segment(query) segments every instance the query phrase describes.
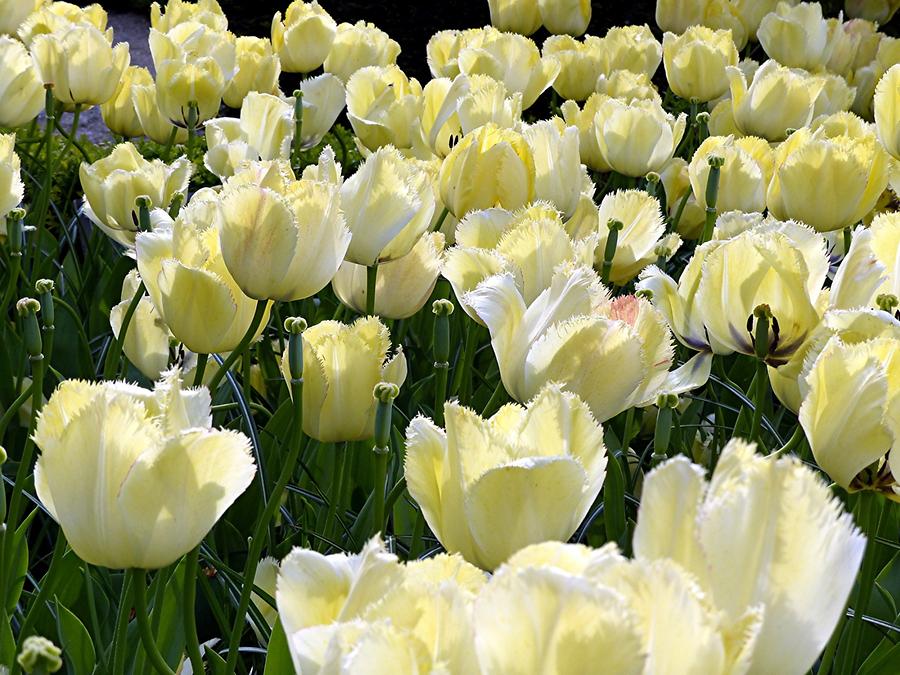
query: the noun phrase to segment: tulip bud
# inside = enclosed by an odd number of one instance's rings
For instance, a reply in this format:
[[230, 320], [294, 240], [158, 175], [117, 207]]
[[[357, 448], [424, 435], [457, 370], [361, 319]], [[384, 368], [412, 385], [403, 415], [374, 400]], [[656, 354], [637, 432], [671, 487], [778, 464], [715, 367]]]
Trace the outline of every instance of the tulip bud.
[[538, 5], [538, 0], [488, 0], [491, 25], [501, 31], [516, 33], [527, 36], [537, 31], [541, 26], [541, 16]]
[[22, 649], [17, 658], [17, 662], [25, 673], [50, 673], [58, 671], [62, 668], [63, 662], [61, 657], [62, 651], [52, 641], [40, 636], [33, 635], [26, 638], [22, 645]]
[[667, 32], [663, 39], [663, 58], [667, 80], [675, 93], [682, 98], [689, 100], [695, 98], [700, 101], [705, 102], [718, 98], [728, 91], [729, 83], [725, 67], [738, 65], [739, 57], [730, 32], [726, 30], [715, 31], [700, 25], [689, 28], [684, 34], [678, 36]]
[[[13, 128], [21, 126], [36, 118], [43, 108], [44, 100], [43, 86], [33, 59], [25, 47], [19, 41], [0, 34], [0, 98], [5, 102], [0, 108], [0, 126]], [[14, 10], [0, 9], [0, 17]], [[17, 1], [12, 4], [28, 5], [28, 2], [22, 3]], [[0, 18], [0, 25], [5, 20]], [[16, 31], [9, 31], [11, 35]]]
[[279, 57], [283, 70], [290, 73], [308, 73], [321, 66], [328, 56], [335, 38], [337, 25], [330, 15], [315, 1], [308, 3], [301, 0], [295, 0], [287, 8], [283, 23], [281, 12], [277, 12], [273, 18], [271, 29], [272, 44]]
[[618, 220], [612, 219], [607, 222], [608, 233], [604, 251], [601, 277], [604, 283], [608, 284], [614, 256], [616, 251], [618, 237], [618, 233], [624, 228], [624, 224]]
[[591, 2], [587, 0], [537, 0], [541, 21], [551, 34], [566, 34], [574, 36], [582, 35], [586, 31], [591, 18]]
[[375, 386], [373, 393], [376, 403], [374, 443], [374, 450], [376, 454], [387, 454], [390, 450], [391, 413], [394, 399], [399, 395], [399, 387], [393, 382], [381, 382]]
[[288, 356], [288, 366], [290, 377], [290, 385], [292, 392], [295, 392], [295, 388], [298, 383], [302, 383], [303, 377], [303, 346], [302, 333], [307, 329], [307, 322], [301, 317], [290, 317], [284, 321], [285, 330], [289, 333]]
[[435, 368], [445, 368], [449, 367], [448, 361], [450, 353], [450, 335], [449, 316], [454, 312], [454, 306], [452, 302], [446, 299], [435, 300], [432, 306], [432, 311], [435, 316], [433, 340], [433, 352], [435, 361], [434, 364]]

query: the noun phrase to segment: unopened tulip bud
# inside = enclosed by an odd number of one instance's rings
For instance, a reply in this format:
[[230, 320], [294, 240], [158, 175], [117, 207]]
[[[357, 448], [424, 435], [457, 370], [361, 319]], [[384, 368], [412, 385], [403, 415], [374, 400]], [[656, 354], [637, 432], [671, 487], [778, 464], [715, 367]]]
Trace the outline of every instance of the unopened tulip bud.
[[21, 651], [16, 660], [25, 673], [49, 673], [58, 671], [62, 668], [61, 649], [44, 637], [32, 635], [25, 639]]

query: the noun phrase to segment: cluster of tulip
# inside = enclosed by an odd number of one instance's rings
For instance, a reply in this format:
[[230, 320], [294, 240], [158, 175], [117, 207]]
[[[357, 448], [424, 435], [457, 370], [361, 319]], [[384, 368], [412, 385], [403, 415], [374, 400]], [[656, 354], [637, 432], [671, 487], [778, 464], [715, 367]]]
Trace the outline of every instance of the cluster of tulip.
[[[799, 0], [658, 0], [659, 41], [649, 26], [612, 27], [603, 37], [587, 35], [592, 5], [582, 0], [488, 0], [493, 27], [438, 32], [427, 43], [429, 81], [423, 86], [395, 64], [401, 47], [371, 23], [337, 24], [319, 3], [296, 0], [272, 18], [271, 39], [234, 35], [217, 0], [152, 4], [149, 40], [153, 69], [129, 65], [129, 44], [115, 43], [103, 8], [42, 0], [0, 0], [0, 128], [0, 368], [0, 671], [89, 673], [449, 673], [897, 673], [900, 474], [894, 475], [900, 420], [900, 41], [878, 30], [900, 6], [895, 0], [846, 0], [847, 21]], [[80, 113], [95, 105], [116, 141], [86, 148], [77, 135]], [[70, 178], [60, 171], [75, 152], [84, 160]], [[541, 48], [528, 35], [549, 32]]]

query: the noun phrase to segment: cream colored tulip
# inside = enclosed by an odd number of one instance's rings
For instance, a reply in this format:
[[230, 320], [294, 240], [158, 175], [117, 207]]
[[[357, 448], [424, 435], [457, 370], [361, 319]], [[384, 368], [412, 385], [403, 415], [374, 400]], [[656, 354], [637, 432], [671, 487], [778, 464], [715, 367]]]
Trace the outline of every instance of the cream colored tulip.
[[891, 294], [900, 299], [900, 215], [896, 212], [887, 212], [879, 214], [873, 219], [869, 228], [872, 238], [871, 249], [878, 261], [884, 268], [882, 283], [873, 294], [873, 298], [880, 294]]
[[820, 655], [842, 615], [865, 550], [865, 539], [819, 477], [795, 459], [757, 456], [754, 446], [734, 439], [724, 449], [709, 483], [704, 469], [679, 456], [646, 475], [633, 543], [636, 560], [672, 560], [693, 574], [702, 591], [719, 611], [725, 635], [744, 636], [733, 648], [748, 672], [806, 673]]
[[[401, 319], [411, 317], [421, 309], [430, 297], [441, 271], [444, 255], [444, 236], [441, 232], [427, 233], [420, 238], [409, 254], [395, 260], [379, 265], [375, 289], [375, 315], [389, 319]], [[335, 293], [342, 303], [361, 314], [365, 314], [367, 280], [366, 267], [345, 261], [335, 275], [332, 284]]]
[[553, 83], [553, 89], [565, 100], [585, 101], [593, 92], [597, 79], [607, 71], [607, 61], [604, 40], [591, 36], [586, 36], [583, 42], [567, 35], [554, 35], [546, 39], [542, 48], [543, 58], [555, 60], [560, 64], [559, 74]]
[[848, 15], [852, 17], [865, 19], [883, 25], [887, 24], [900, 7], [900, 3], [896, 0], [845, 0], [844, 7]]
[[90, 24], [77, 24], [57, 33], [35, 35], [31, 49], [37, 69], [45, 85], [52, 84], [55, 99], [68, 108], [78, 105], [88, 107], [104, 103], [113, 97], [120, 79], [130, 60], [128, 44], [122, 42], [112, 48], [105, 35], [99, 30]]
[[598, 236], [594, 264], [598, 269], [602, 266], [609, 232], [608, 223], [614, 219], [625, 226], [618, 232], [615, 253], [610, 271], [609, 281], [617, 285], [624, 285], [636, 277], [642, 269], [657, 262], [658, 258], [669, 259], [680, 247], [681, 241], [677, 234], [665, 236], [665, 226], [658, 199], [641, 190], [623, 190], [607, 194], [600, 203], [598, 215]]
[[503, 83], [509, 92], [521, 93], [523, 110], [529, 108], [545, 90], [552, 85], [560, 71], [560, 65], [558, 61], [542, 57], [535, 43], [528, 38], [512, 33], [501, 33], [493, 30], [481, 42], [467, 45], [459, 51], [458, 61], [460, 72], [470, 76], [478, 74], [487, 75]]
[[579, 130], [574, 127], [568, 127], [558, 118], [537, 122], [524, 129], [523, 136], [530, 148], [534, 162], [535, 172], [534, 193], [536, 199], [548, 202], [557, 208], [563, 215], [564, 221], [572, 217], [579, 203], [581, 193], [583, 169], [581, 163], [579, 149]]
[[373, 24], [360, 21], [355, 24], [343, 23], [339, 24], [332, 46], [324, 63], [325, 72], [334, 74], [346, 83], [358, 69], [368, 66], [385, 66], [394, 64], [401, 50], [400, 45]]
[[854, 30], [849, 22], [845, 23], [839, 18], [825, 19], [828, 26], [828, 33], [827, 46], [823, 55], [824, 66], [829, 71], [847, 78], [852, 76], [853, 66], [857, 56], [863, 36]]
[[[24, 197], [24, 185], [21, 175], [21, 161], [15, 150], [15, 134], [0, 134], [0, 218], [4, 223], [9, 212], [20, 205]], [[4, 235], [6, 231], [4, 226]]]
[[[359, 318], [351, 326], [335, 321], [324, 321], [306, 330], [303, 335], [304, 380], [303, 397], [303, 429], [305, 434], [323, 443], [370, 440], [374, 433], [376, 402], [372, 392], [378, 382], [392, 382], [401, 387], [407, 375], [406, 360], [400, 348], [390, 357], [391, 342], [388, 328], [376, 317]], [[282, 360], [282, 372], [288, 382], [288, 355], [285, 349]]]
[[[42, 34], [63, 33], [75, 25], [83, 24], [93, 26], [105, 35], [108, 42], [112, 43], [112, 32], [107, 29], [107, 13], [100, 4], [96, 3], [81, 7], [71, 3], [62, 1], [44, 2], [38, 7], [19, 25], [18, 36], [27, 47], [31, 48], [35, 37]], [[29, 6], [30, 2], [24, 2], [24, 6]]]
[[235, 39], [236, 73], [229, 81], [223, 94], [223, 101], [228, 107], [239, 108], [245, 97], [251, 92], [274, 94], [278, 93], [278, 79], [281, 71], [281, 67], [278, 57], [274, 54], [272, 44], [268, 39], [246, 36]]
[[598, 495], [605, 478], [606, 456], [602, 433], [586, 404], [574, 394], [564, 393], [558, 385], [544, 388], [527, 406], [507, 405], [487, 420], [456, 403], [445, 404], [446, 432], [422, 416], [413, 420], [407, 430], [405, 473], [411, 496], [420, 505], [428, 525], [448, 551], [461, 553], [468, 561], [486, 569], [494, 569], [523, 546], [553, 539], [565, 541], [574, 533]]
[[135, 66], [129, 66], [124, 72], [113, 97], [105, 103], [101, 104], [100, 109], [103, 121], [112, 133], [128, 138], [144, 136], [144, 132], [135, 103], [133, 87], [152, 84], [152, 78], [146, 68]]
[[131, 86], [132, 103], [144, 134], [153, 141], [162, 144], [167, 144], [172, 137], [174, 143], [184, 143], [187, 139], [187, 131], [182, 128], [175, 127], [162, 113], [159, 108], [155, 83], [148, 69], [139, 67], [133, 72]]
[[649, 100], [661, 103], [661, 97], [649, 77], [644, 73], [637, 73], [627, 70], [618, 70], [609, 75], [602, 74], [598, 77], [595, 87], [597, 93], [624, 100], [633, 99]]
[[201, 58], [211, 58], [216, 62], [226, 81], [233, 77], [236, 69], [236, 36], [230, 32], [217, 30], [199, 22], [189, 21], [176, 25], [166, 32], [150, 28], [149, 45], [154, 66], [159, 71], [164, 61], [175, 60], [192, 63]]
[[732, 29], [733, 39], [738, 49], [743, 49], [751, 32], [755, 34], [756, 26], [744, 18], [744, 6], [749, 7], [751, 11], [757, 11], [758, 8], [767, 7], [763, 14], [774, 8], [775, 0], [658, 0], [656, 6], [655, 20], [661, 30], [679, 34], [683, 33], [695, 25], [703, 25], [715, 29]]
[[592, 15], [590, 0], [538, 0], [537, 2], [542, 23], [551, 34], [566, 34], [574, 36], [580, 36], [586, 31]]
[[404, 158], [394, 147], [387, 146], [378, 150], [368, 157], [355, 174], [345, 181], [340, 189], [342, 207], [352, 238], [346, 257], [349, 262], [368, 266], [400, 258], [409, 253], [423, 234], [429, 229], [436, 206], [436, 202], [431, 175], [421, 166]]
[[228, 20], [217, 0], [199, 0], [193, 3], [182, 0], [167, 0], [164, 11], [156, 1], [151, 6], [151, 27], [162, 32], [167, 32], [182, 23], [193, 22], [207, 26], [217, 31], [226, 31], [228, 26]]
[[331, 16], [315, 1], [308, 3], [301, 0], [295, 0], [288, 6], [283, 22], [281, 12], [277, 12], [273, 18], [271, 29], [271, 41], [285, 72], [294, 73], [308, 73], [321, 66], [328, 56], [334, 42], [337, 29], [337, 25]]
[[895, 159], [900, 160], [900, 63], [890, 68], [877, 84], [874, 102], [874, 114], [878, 137], [886, 151]]
[[334, 277], [350, 244], [351, 235], [341, 214], [339, 187], [327, 183], [301, 180], [289, 183], [283, 193], [266, 187], [247, 185], [224, 190], [220, 200], [219, 233], [223, 260], [240, 288], [247, 296], [260, 300], [270, 299], [287, 302], [307, 298], [321, 291]]
[[[194, 353], [216, 353], [233, 351], [249, 328], [258, 303], [242, 293], [222, 259], [217, 225], [218, 195], [208, 190], [198, 192], [182, 210], [171, 229], [159, 228], [149, 233], [140, 233], [135, 240], [138, 269], [155, 307], [175, 337]], [[268, 314], [268, 309], [263, 316], [262, 326], [266, 325]]]
[[126, 356], [144, 376], [153, 381], [159, 379], [168, 366], [170, 341], [171, 334], [153, 304], [140, 285], [141, 281], [136, 270], [132, 270], [124, 279], [122, 288], [121, 301], [110, 309], [110, 324], [115, 338], [119, 337], [124, 317], [135, 294], [140, 291], [142, 295], [131, 319], [122, 347]]
[[850, 110], [855, 99], [856, 88], [850, 86], [842, 76], [831, 73], [824, 73], [812, 76], [811, 80], [821, 82], [822, 87], [815, 101], [813, 115], [814, 119], [823, 115], [831, 115], [841, 112]]
[[603, 115], [598, 115], [601, 111], [610, 112], [613, 108], [606, 108], [603, 104], [610, 98], [607, 94], [591, 94], [580, 110], [574, 100], [563, 102], [560, 111], [567, 126], [575, 126], [579, 132], [579, 149], [582, 162], [589, 168], [602, 173], [611, 171], [611, 167], [607, 163], [600, 149], [598, 138], [600, 129], [605, 118]]
[[255, 474], [249, 438], [235, 431], [211, 429], [210, 393], [204, 388], [183, 390], [180, 371], [171, 371], [151, 391], [122, 382], [90, 383], [73, 379], [61, 383], [45, 406], [35, 432], [35, 442], [42, 452], [35, 466], [35, 485], [38, 497], [60, 526], [74, 552], [89, 564], [118, 569], [138, 568], [153, 569], [170, 565], [199, 544], [220, 517], [250, 484]]
[[671, 159], [683, 136], [686, 124], [686, 115], [682, 112], [677, 118], [663, 110], [658, 102], [634, 100], [629, 103], [608, 98], [601, 103], [595, 119], [597, 141], [600, 152], [606, 164], [619, 173], [627, 176], [642, 177], [652, 171], [658, 172]]
[[829, 27], [822, 13], [822, 8], [819, 3], [802, 2], [793, 6], [787, 3], [779, 3], [772, 12], [762, 18], [758, 31], [758, 40], [768, 56], [785, 66], [810, 70], [824, 65], [826, 48], [828, 44]]
[[491, 25], [501, 31], [517, 33], [527, 36], [535, 32], [541, 27], [542, 19], [537, 0], [488, 0]]
[[747, 29], [750, 41], [758, 42], [758, 37], [757, 32], [764, 17], [775, 10], [778, 5], [783, 2], [788, 5], [796, 5], [800, 0], [735, 0], [732, 4], [738, 17]]
[[734, 122], [742, 134], [759, 136], [770, 141], [779, 141], [786, 138], [790, 129], [798, 129], [809, 124], [813, 118], [815, 104], [824, 84], [801, 71], [791, 70], [771, 60], [761, 65], [753, 76], [749, 86], [744, 74], [737, 68], [728, 68]]
[[0, 3], [0, 34], [5, 34], [11, 36], [16, 36], [19, 28], [32, 12], [36, 11], [48, 1], [46, 0], [2, 0]]
[[501, 129], [492, 123], [471, 131], [456, 144], [442, 164], [440, 172], [440, 197], [442, 202], [456, 218], [461, 218], [470, 211], [499, 206], [509, 209], [516, 209], [531, 201], [535, 194], [535, 164], [531, 149], [521, 134], [511, 130]]
[[389, 144], [401, 149], [412, 148], [419, 140], [419, 120], [422, 114], [423, 102], [422, 87], [415, 78], [410, 79], [394, 64], [382, 67], [374, 66], [360, 68], [348, 79], [346, 92], [347, 115], [354, 132], [364, 146], [371, 151]]
[[697, 25], [690, 28], [683, 34], [679, 36], [667, 32], [663, 38], [663, 58], [667, 80], [674, 93], [687, 100], [695, 99], [704, 102], [719, 98], [729, 89], [729, 83], [725, 67], [738, 65], [739, 57], [730, 32], [726, 30], [715, 31], [704, 26]]
[[124, 246], [133, 246], [138, 224], [138, 208], [135, 203], [136, 197], [145, 196], [150, 198], [150, 209], [167, 209], [177, 194], [186, 194], [192, 169], [190, 162], [184, 156], [167, 165], [159, 159], [149, 161], [144, 159], [132, 143], [123, 143], [116, 146], [109, 155], [91, 164], [82, 163], [79, 172], [84, 198], [85, 215], [110, 237]]
[[463, 40], [460, 30], [443, 30], [435, 33], [430, 37], [426, 45], [426, 58], [430, 72], [434, 78], [446, 77], [453, 78], [460, 74], [457, 59]]
[[[824, 233], [854, 225], [873, 209], [888, 183], [890, 165], [889, 158], [872, 132], [862, 137], [837, 136], [828, 137], [824, 128], [814, 131], [799, 129], [775, 151], [775, 173], [768, 190], [767, 201], [770, 210], [776, 218], [799, 220]], [[808, 180], [811, 170], [817, 176], [815, 181]]]
[[[550, 285], [530, 304], [526, 303], [513, 275], [507, 272], [491, 276], [462, 298], [487, 326], [505, 389], [515, 400], [523, 401], [533, 397], [547, 382], [558, 382], [585, 400], [598, 420], [603, 422], [632, 406], [648, 404], [661, 391], [676, 393], [668, 369], [673, 359], [673, 344], [663, 316], [644, 300], [627, 295], [612, 301], [591, 267], [561, 268], [553, 275]], [[590, 361], [582, 358], [584, 353], [591, 353]], [[692, 382], [685, 389], [698, 386]]]
[[332, 127], [343, 109], [345, 104], [345, 93], [344, 86], [340, 79], [333, 75], [326, 73], [303, 80], [299, 87], [303, 94], [303, 104], [301, 138], [301, 149], [309, 149], [319, 144]]
[[611, 27], [603, 39], [603, 47], [606, 52], [606, 73], [611, 74], [619, 70], [629, 70], [636, 73], [642, 73], [652, 78], [661, 63], [663, 53], [662, 46], [646, 25], [631, 25]]
[[695, 153], [689, 165], [689, 175], [693, 192], [701, 209], [707, 208], [706, 193], [710, 170], [709, 157], [721, 157], [725, 161], [720, 170], [716, 208], [721, 212], [737, 211], [752, 212], [763, 212], [766, 207], [766, 192], [774, 171], [774, 157], [768, 142], [762, 139], [749, 136], [742, 138], [711, 136], [702, 143]]
[[218, 112], [227, 83], [219, 64], [212, 57], [201, 57], [193, 61], [167, 60], [158, 65], [156, 78], [157, 100], [160, 112], [173, 124], [180, 127], [188, 127], [191, 116], [190, 109], [194, 104], [197, 109], [197, 122], [202, 122], [214, 117]]
[[0, 35], [0, 97], [4, 102], [0, 109], [0, 126], [9, 127], [21, 126], [34, 119], [43, 110], [45, 94], [41, 80], [32, 57], [20, 42], [4, 35]]

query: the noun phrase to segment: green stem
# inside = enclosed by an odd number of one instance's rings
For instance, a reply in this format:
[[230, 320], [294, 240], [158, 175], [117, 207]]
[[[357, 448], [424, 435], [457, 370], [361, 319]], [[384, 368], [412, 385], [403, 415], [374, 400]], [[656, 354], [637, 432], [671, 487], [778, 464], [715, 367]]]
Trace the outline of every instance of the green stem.
[[247, 331], [240, 342], [224, 361], [213, 377], [209, 385], [209, 391], [214, 394], [218, 386], [230, 368], [241, 356], [260, 326], [268, 304], [268, 300], [259, 300], [256, 307], [255, 313], [251, 321]]
[[187, 122], [188, 134], [186, 144], [186, 154], [189, 160], [193, 157], [192, 152], [196, 138], [196, 132], [199, 115], [198, 105], [192, 101], [189, 105]]
[[754, 381], [754, 394], [753, 398], [754, 406], [751, 428], [751, 442], [757, 442], [761, 439], [762, 425], [762, 416], [765, 400], [768, 393], [768, 373], [765, 361], [761, 359], [757, 359], [756, 364], [756, 375]]
[[[33, 382], [31, 390], [32, 400], [32, 415], [27, 438], [16, 474], [15, 483], [12, 490], [8, 512], [7, 527], [14, 531], [18, 523], [25, 480], [33, 473], [31, 465], [35, 447], [33, 437], [35, 427], [43, 402], [43, 396], [44, 360], [42, 354], [30, 358], [32, 369], [32, 378]], [[4, 573], [4, 578], [0, 579], [5, 591], [6, 578]], [[8, 561], [4, 559], [3, 571], [9, 570], [6, 565]]]
[[144, 290], [143, 282], [140, 282], [136, 291], [127, 308], [121, 324], [118, 336], [112, 342], [106, 356], [104, 363], [103, 378], [109, 380], [114, 378], [118, 370], [121, 355], [127, 332], [132, 319], [143, 296]]
[[444, 207], [441, 212], [438, 219], [435, 224], [432, 228], [432, 232], [436, 232], [440, 230], [443, 224], [449, 213], [448, 208]]
[[114, 633], [114, 640], [112, 650], [112, 655], [113, 673], [125, 673], [126, 649], [126, 641], [127, 629], [131, 607], [130, 605], [132, 580], [130, 575], [126, 574], [123, 579]]
[[162, 157], [165, 162], [171, 161], [171, 151], [173, 147], [178, 131], [178, 127], [172, 124], [172, 129], [167, 140], [162, 153]]
[[161, 675], [174, 675], [174, 671], [170, 668], [161, 654], [154, 638], [150, 624], [147, 603], [146, 570], [132, 569], [127, 571], [126, 575], [132, 578], [136, 619], [141, 640], [146, 654], [151, 665]]
[[791, 453], [805, 440], [805, 433], [801, 425], [798, 424], [788, 441], [780, 448], [771, 454], [776, 456]]
[[709, 171], [706, 189], [706, 197], [705, 222], [701, 238], [699, 243], [702, 244], [711, 241], [717, 213], [716, 209], [719, 186], [720, 172], [724, 162], [722, 158], [715, 156], [710, 156], [708, 160], [709, 167]]
[[194, 675], [203, 675], [204, 671], [196, 620], [196, 593], [198, 569], [199, 545], [187, 555], [185, 563], [185, 586], [183, 611], [184, 613], [186, 648]]
[[303, 99], [303, 93], [301, 89], [294, 90], [294, 121], [295, 123], [294, 136], [292, 144], [292, 165], [295, 170], [299, 172], [301, 161], [300, 156], [302, 148]]
[[21, 253], [14, 253], [10, 255], [9, 275], [5, 291], [0, 308], [4, 313], [8, 311], [10, 304], [17, 288], [17, 284], [20, 274], [22, 263]]
[[375, 316], [375, 303], [376, 287], [378, 268], [378, 263], [376, 263], [367, 267], [366, 290], [366, 312], [367, 316]]
[[387, 467], [390, 454], [390, 447], [376, 450], [375, 455], [375, 479], [373, 501], [373, 535], [383, 531], [385, 520], [385, 498]]
[[15, 401], [10, 406], [5, 412], [0, 420], [0, 438], [4, 438], [5, 430], [12, 419], [24, 403], [32, 396], [33, 384], [27, 386]]
[[200, 386], [202, 383], [209, 357], [209, 354], [205, 353], [197, 354], [197, 366], [196, 364], [193, 386]]
[[605, 285], [609, 285], [613, 262], [617, 247], [618, 238], [618, 234], [624, 227], [623, 222], [613, 219], [608, 222], [608, 235], [604, 251], [604, 257], [601, 272], [601, 280]]
[[499, 403], [506, 397], [506, 391], [501, 378], [497, 383], [490, 398], [481, 412], [481, 416], [486, 418], [493, 414], [499, 407]]
[[346, 479], [345, 472], [349, 450], [348, 444], [345, 442], [334, 448], [336, 454], [332, 479], [332, 485], [326, 517], [323, 530], [327, 538], [330, 533], [337, 531], [336, 524], [338, 506], [340, 501], [343, 490], [343, 484]]

